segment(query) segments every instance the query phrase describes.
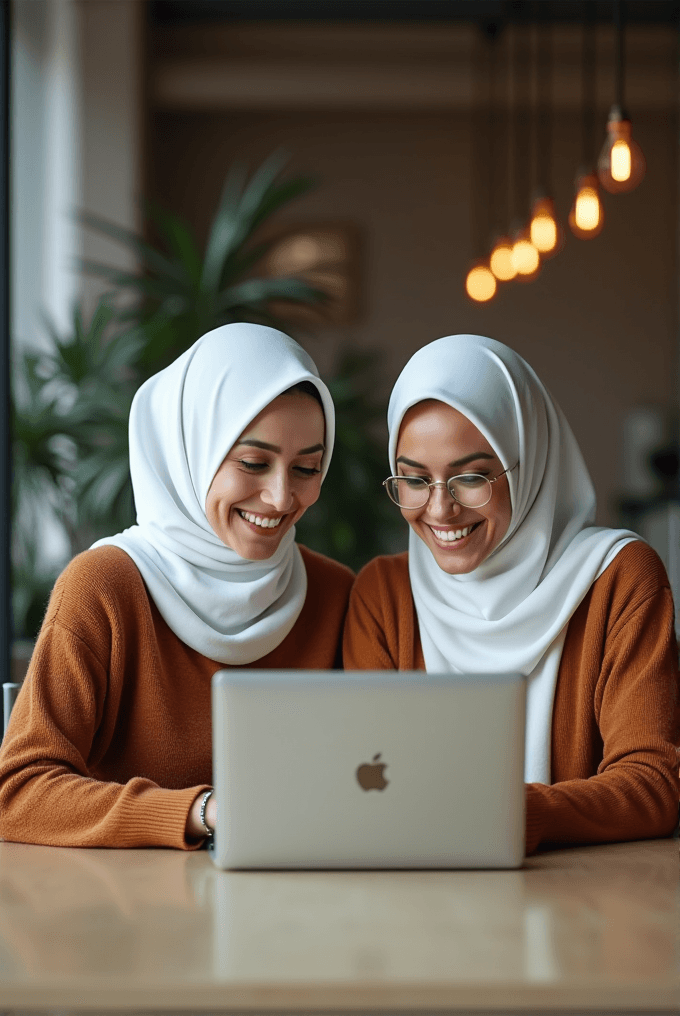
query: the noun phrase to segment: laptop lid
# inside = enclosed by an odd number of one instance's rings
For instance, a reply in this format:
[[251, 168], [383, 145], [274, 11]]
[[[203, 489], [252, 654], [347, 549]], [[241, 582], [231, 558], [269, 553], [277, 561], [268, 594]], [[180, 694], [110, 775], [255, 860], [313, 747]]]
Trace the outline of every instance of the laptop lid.
[[524, 855], [524, 736], [526, 681], [521, 675], [437, 675], [415, 672], [282, 671], [229, 669], [217, 672], [213, 679], [213, 762], [218, 821], [212, 853], [217, 866], [227, 868], [480, 868], [520, 866]]

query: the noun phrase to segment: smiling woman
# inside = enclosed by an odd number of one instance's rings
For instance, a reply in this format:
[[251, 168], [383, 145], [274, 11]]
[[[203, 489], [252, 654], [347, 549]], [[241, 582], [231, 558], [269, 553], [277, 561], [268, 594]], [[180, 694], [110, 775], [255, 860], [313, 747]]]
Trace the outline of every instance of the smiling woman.
[[138, 525], [100, 542], [73, 561], [57, 581], [28, 672], [0, 752], [0, 835], [7, 840], [69, 846], [197, 846], [216, 823], [214, 799], [210, 796], [212, 773], [210, 701], [212, 675], [222, 667], [328, 669], [338, 665], [342, 625], [353, 577], [349, 569], [295, 544], [295, 523], [318, 498], [335, 440], [332, 398], [308, 355], [288, 336], [263, 326], [232, 324], [206, 334], [172, 364], [144, 384], [135, 397], [130, 416], [130, 462]]
[[271, 556], [284, 536], [319, 497], [321, 485], [321, 463], [324, 450], [324, 417], [321, 403], [305, 392], [304, 382], [279, 396], [263, 409], [240, 436], [216, 472], [206, 497], [206, 515], [210, 524], [222, 541], [242, 557], [254, 560], [264, 560]]
[[679, 793], [677, 747], [680, 742], [680, 694], [671, 591], [661, 560], [634, 533], [595, 527], [595, 496], [582, 456], [563, 414], [528, 364], [504, 344], [480, 336], [458, 335], [437, 340], [417, 352], [403, 370], [392, 393], [388, 415], [391, 475], [384, 485], [411, 528], [408, 553], [375, 559], [359, 573], [352, 593], [345, 631], [345, 666], [350, 669], [410, 669], [468, 674], [520, 672], [528, 678], [525, 756], [527, 853], [542, 844], [603, 842], [668, 835], [677, 822]]
[[[454, 408], [435, 400], [425, 400], [407, 411], [402, 422], [396, 460], [399, 472], [388, 491], [412, 529], [429, 547], [439, 567], [449, 574], [464, 574], [472, 571], [488, 557], [504, 537], [510, 524], [512, 511], [507, 473], [495, 451], [470, 420]], [[450, 462], [452, 448], [462, 453]], [[404, 476], [409, 487], [404, 490]], [[415, 461], [415, 454], [423, 461]]]

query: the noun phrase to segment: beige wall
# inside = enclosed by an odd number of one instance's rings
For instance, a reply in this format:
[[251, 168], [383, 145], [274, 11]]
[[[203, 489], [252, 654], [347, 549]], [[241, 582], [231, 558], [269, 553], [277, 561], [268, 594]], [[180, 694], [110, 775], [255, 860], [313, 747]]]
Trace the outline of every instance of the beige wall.
[[[129, 229], [139, 229], [142, 219], [140, 204], [141, 178], [141, 143], [143, 112], [143, 26], [144, 7], [140, 0], [78, 0], [80, 56], [82, 185], [81, 206], [87, 211]], [[82, 250], [84, 258], [128, 268], [135, 265], [134, 257], [118, 245], [85, 229], [82, 235]], [[107, 286], [90, 277], [82, 280], [82, 291], [89, 312]]]
[[[606, 226], [599, 238], [585, 243], [568, 235], [565, 248], [532, 284], [507, 285], [491, 305], [475, 306], [464, 295], [463, 280], [473, 254], [471, 218], [473, 154], [470, 109], [265, 111], [154, 109], [149, 151], [153, 195], [189, 218], [203, 238], [227, 168], [237, 158], [254, 165], [279, 146], [291, 152], [290, 170], [316, 174], [320, 186], [285, 214], [294, 221], [344, 220], [357, 224], [364, 240], [363, 279], [364, 311], [354, 325], [328, 331], [306, 344], [327, 371], [339, 347], [349, 341], [380, 352], [379, 386], [386, 395], [408, 356], [427, 341], [455, 331], [487, 334], [510, 344], [529, 360], [560, 402], [575, 431], [597, 486], [601, 522], [616, 522], [616, 501], [620, 494], [622, 421], [629, 408], [645, 402], [674, 405], [676, 397], [676, 115], [658, 107], [637, 112], [633, 126], [648, 160], [648, 176], [635, 194], [606, 198]], [[555, 191], [560, 217], [566, 222], [580, 150], [580, 129], [577, 111], [565, 107], [555, 115]]]

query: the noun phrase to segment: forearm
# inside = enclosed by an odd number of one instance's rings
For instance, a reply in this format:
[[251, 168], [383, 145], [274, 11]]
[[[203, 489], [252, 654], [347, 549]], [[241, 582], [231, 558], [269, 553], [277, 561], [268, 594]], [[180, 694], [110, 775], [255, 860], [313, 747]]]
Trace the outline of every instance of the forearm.
[[676, 762], [674, 768], [670, 760], [657, 760], [653, 763], [623, 762], [600, 774], [587, 779], [575, 779], [552, 785], [530, 784], [526, 786], [526, 854], [533, 853], [541, 843], [559, 844], [598, 843], [652, 838], [670, 835], [678, 822], [678, 802], [680, 792]]
[[5, 774], [0, 787], [0, 836], [9, 841], [68, 847], [171, 847], [190, 850], [200, 844], [186, 838], [187, 817], [194, 801], [202, 788], [195, 787], [178, 790], [163, 789], [148, 779], [134, 778], [124, 784], [104, 782], [74, 774], [57, 765], [31, 765]]

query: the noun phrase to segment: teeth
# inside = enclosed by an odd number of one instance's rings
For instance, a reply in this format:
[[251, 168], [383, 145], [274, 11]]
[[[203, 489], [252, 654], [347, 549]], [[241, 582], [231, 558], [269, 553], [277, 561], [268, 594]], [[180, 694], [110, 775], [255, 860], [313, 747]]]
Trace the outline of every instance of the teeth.
[[263, 528], [274, 528], [279, 525], [283, 516], [276, 518], [268, 518], [253, 514], [245, 511], [239, 510], [239, 514], [245, 519], [251, 523], [259, 526]]
[[451, 530], [439, 530], [431, 527], [436, 537], [443, 542], [454, 542], [468, 535], [474, 527], [471, 525], [460, 530], [455, 531]]

